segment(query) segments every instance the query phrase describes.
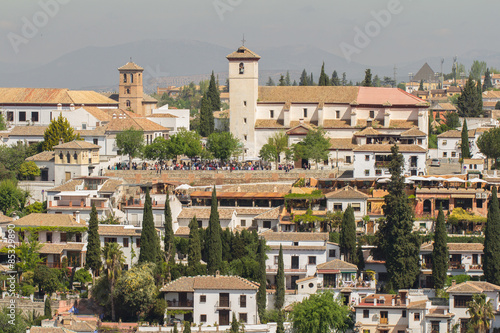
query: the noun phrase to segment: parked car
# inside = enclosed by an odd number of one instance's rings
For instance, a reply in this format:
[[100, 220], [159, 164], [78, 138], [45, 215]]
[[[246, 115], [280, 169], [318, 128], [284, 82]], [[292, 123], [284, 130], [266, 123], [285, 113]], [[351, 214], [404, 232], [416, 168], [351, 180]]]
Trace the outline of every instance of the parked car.
[[435, 158], [436, 159], [432, 159], [430, 165], [431, 166], [439, 167], [440, 166], [440, 162], [439, 159]]

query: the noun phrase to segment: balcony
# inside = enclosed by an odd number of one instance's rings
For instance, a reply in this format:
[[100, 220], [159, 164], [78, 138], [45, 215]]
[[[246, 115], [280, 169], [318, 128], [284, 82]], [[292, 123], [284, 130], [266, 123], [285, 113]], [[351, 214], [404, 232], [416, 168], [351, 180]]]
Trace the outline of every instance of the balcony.
[[319, 284], [318, 288], [321, 289], [339, 289], [343, 288], [360, 289], [374, 289], [376, 288], [375, 283], [375, 281], [364, 281], [360, 282], [356, 281], [340, 281], [342, 282], [337, 282], [334, 284]]
[[59, 262], [45, 262], [47, 263], [42, 263], [46, 266], [50, 268], [61, 268], [61, 263]]
[[469, 266], [469, 270], [481, 270], [483, 269], [482, 265], [476, 264], [471, 265]]
[[449, 270], [465, 270], [465, 266], [462, 263], [458, 262], [450, 262], [449, 265]]
[[228, 300], [223, 300], [221, 301], [217, 301], [214, 307], [216, 311], [221, 310], [230, 310], [231, 308], [231, 302]]
[[[284, 272], [287, 273], [306, 273], [307, 271], [307, 265], [284, 265]], [[277, 265], [268, 265], [266, 268], [266, 273], [277, 273]]]
[[167, 304], [169, 308], [193, 308], [193, 302], [192, 300], [188, 300], [180, 301], [174, 300], [172, 301], [167, 301]]
[[375, 168], [388, 168], [389, 166], [390, 161], [375, 161]]

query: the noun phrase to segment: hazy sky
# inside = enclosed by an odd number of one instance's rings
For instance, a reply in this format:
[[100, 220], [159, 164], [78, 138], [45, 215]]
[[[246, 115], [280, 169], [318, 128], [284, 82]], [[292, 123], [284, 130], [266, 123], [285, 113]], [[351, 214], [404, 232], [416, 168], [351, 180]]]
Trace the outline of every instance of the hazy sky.
[[[315, 1], [283, 0], [116, 0], [3, 0], [0, 15], [0, 62], [35, 63], [48, 62], [68, 52], [87, 46], [107, 46], [145, 39], [175, 38], [200, 40], [232, 48], [239, 47], [244, 32], [247, 46], [256, 51], [265, 47], [298, 44], [316, 46], [343, 57], [342, 45], [352, 60], [369, 65], [385, 65], [416, 60], [429, 56], [447, 56], [466, 53], [471, 50], [488, 50], [500, 52], [497, 24], [500, 5], [498, 0], [471, 1], [459, 0], [404, 0], [376, 1], [372, 0], [346, 1], [319, 0]], [[369, 32], [368, 39], [360, 37], [359, 31]], [[374, 13], [380, 13], [378, 22]]]

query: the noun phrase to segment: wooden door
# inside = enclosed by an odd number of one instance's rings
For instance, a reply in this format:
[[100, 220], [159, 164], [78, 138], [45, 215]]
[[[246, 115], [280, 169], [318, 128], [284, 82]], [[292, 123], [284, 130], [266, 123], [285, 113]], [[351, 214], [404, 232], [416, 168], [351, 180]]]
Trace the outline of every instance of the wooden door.
[[220, 310], [219, 313], [219, 325], [229, 325], [229, 310]]

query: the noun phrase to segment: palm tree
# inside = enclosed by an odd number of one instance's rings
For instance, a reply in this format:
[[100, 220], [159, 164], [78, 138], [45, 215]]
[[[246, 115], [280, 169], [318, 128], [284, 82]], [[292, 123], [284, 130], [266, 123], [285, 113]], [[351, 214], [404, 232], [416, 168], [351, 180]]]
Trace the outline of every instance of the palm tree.
[[469, 328], [476, 332], [481, 333], [486, 332], [490, 329], [491, 321], [494, 317], [493, 311], [493, 307], [491, 301], [486, 302], [486, 294], [474, 294], [471, 301], [468, 304], [468, 312], [470, 316], [469, 324]]
[[125, 261], [121, 250], [121, 246], [116, 243], [106, 243], [103, 249], [102, 254], [105, 266], [105, 273], [109, 283], [110, 287], [111, 313], [113, 323], [115, 320], [114, 293], [115, 284], [118, 278], [121, 274], [122, 268]]

